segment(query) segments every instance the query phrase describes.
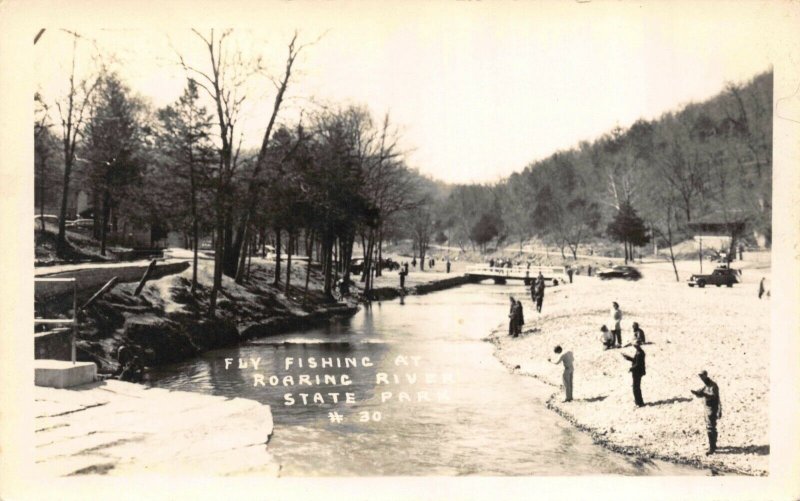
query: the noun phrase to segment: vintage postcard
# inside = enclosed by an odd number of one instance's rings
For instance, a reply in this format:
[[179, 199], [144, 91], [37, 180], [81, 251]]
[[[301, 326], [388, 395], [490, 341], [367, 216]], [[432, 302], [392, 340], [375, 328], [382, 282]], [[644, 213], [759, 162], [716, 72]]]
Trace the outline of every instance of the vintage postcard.
[[800, 112], [796, 3], [721, 2], [687, 3], [582, 2], [309, 2], [4, 4], [2, 57], [4, 277], [1, 495], [6, 499], [131, 498], [291, 497], [454, 499], [540, 495], [550, 498], [624, 497], [788, 499], [797, 496], [797, 207]]

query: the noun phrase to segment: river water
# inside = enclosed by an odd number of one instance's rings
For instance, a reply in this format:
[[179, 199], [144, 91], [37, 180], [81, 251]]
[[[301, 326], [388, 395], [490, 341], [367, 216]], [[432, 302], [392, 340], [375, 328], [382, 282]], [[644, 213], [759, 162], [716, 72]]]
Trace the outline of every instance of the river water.
[[[593, 443], [590, 437], [545, 408], [544, 403], [554, 389], [534, 379], [509, 373], [492, 354], [493, 346], [482, 339], [507, 320], [509, 295], [524, 296], [523, 285], [474, 284], [422, 296], [409, 296], [403, 301], [373, 303], [351, 318], [336, 319], [323, 326], [257, 340], [235, 347], [208, 352], [193, 360], [152, 369], [147, 376], [153, 386], [218, 395], [253, 399], [270, 405], [276, 426], [268, 447], [282, 466], [282, 476], [337, 475], [572, 475], [595, 474], [654, 475], [703, 475], [704, 471], [662, 462], [653, 462], [611, 452]], [[239, 368], [239, 359], [247, 359], [248, 368]], [[249, 359], [260, 359], [256, 370]], [[299, 380], [307, 374], [310, 384]], [[355, 403], [347, 403], [348, 392]], [[286, 404], [290, 393], [293, 405]]]

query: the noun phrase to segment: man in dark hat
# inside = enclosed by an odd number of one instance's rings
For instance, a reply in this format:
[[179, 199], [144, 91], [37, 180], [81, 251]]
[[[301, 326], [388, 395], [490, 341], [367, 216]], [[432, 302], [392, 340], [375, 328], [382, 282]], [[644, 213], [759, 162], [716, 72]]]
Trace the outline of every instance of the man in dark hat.
[[632, 363], [631, 368], [628, 370], [631, 372], [633, 381], [632, 385], [635, 404], [639, 407], [645, 406], [641, 392], [641, 380], [644, 375], [646, 375], [645, 364], [645, 353], [641, 347], [641, 343], [637, 340], [634, 344], [636, 351], [633, 357], [625, 354], [621, 355]]
[[709, 378], [706, 369], [697, 374], [704, 383], [704, 387], [698, 390], [691, 390], [696, 397], [705, 399], [705, 405], [706, 409], [705, 418], [709, 444], [709, 448], [705, 455], [711, 455], [716, 451], [717, 433], [716, 425], [718, 419], [721, 419], [722, 415], [721, 404], [718, 386], [714, 381]]

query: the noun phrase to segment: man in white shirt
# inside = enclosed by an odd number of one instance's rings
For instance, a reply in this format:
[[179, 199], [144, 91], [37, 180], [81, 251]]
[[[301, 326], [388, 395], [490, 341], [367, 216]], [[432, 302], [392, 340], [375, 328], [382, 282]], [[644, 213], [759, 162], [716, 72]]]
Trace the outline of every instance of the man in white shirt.
[[560, 346], [556, 346], [554, 351], [559, 357], [554, 361], [549, 358], [547, 360], [556, 364], [563, 363], [564, 367], [563, 378], [563, 382], [565, 390], [565, 398], [564, 402], [568, 402], [572, 401], [572, 397], [574, 365], [574, 358], [571, 351], [564, 352]]
[[619, 306], [618, 302], [612, 302], [612, 321], [614, 326], [613, 331], [617, 347], [622, 347], [621, 338], [621, 327], [622, 313]]

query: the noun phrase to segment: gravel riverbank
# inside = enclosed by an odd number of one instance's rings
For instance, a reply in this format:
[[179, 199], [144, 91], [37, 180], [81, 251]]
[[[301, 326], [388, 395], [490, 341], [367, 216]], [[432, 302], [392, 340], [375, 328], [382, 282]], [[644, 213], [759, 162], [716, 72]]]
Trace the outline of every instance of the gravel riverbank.
[[[606, 281], [580, 276], [571, 284], [547, 288], [542, 314], [537, 314], [529, 297], [524, 300], [526, 321], [521, 338], [509, 338], [505, 326], [489, 336], [496, 348], [495, 354], [511, 371], [535, 377], [554, 386], [555, 393], [547, 405], [576, 425], [592, 434], [597, 441], [619, 451], [710, 468], [716, 471], [766, 476], [769, 466], [769, 299], [757, 300], [757, 277], [745, 273], [746, 281], [731, 288], [690, 288], [685, 284], [664, 279], [670, 275], [645, 271], [645, 279], [638, 282]], [[632, 341], [631, 323], [637, 320], [646, 333], [647, 374], [641, 384], [646, 407], [634, 406], [628, 362], [620, 354], [633, 355], [633, 347], [604, 351], [599, 340], [601, 324], [611, 325], [611, 301], [618, 301], [624, 314], [622, 323], [623, 345]], [[696, 374], [705, 369], [720, 388], [723, 416], [719, 423], [718, 453], [709, 457], [704, 454], [707, 446], [703, 403], [689, 392], [703, 386]], [[557, 344], [575, 353], [574, 402], [562, 403], [561, 368], [547, 362]]]

